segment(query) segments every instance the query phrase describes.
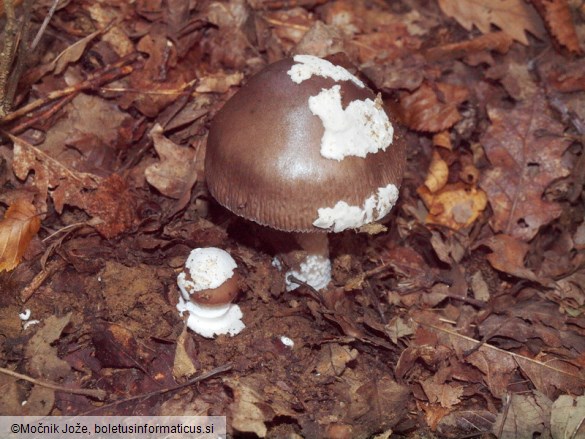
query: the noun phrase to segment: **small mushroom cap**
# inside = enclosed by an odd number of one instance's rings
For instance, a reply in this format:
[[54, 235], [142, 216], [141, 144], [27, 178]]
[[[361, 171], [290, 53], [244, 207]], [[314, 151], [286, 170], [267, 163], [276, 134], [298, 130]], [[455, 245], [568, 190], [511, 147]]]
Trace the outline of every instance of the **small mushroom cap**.
[[[385, 150], [369, 153], [364, 157], [348, 156], [339, 161], [326, 158], [320, 152], [322, 138], [325, 131], [323, 121], [310, 111], [308, 99], [333, 86], [340, 86], [341, 104], [344, 109], [354, 100], [376, 100], [376, 95], [366, 87], [361, 87], [352, 81], [314, 75], [300, 83], [295, 83], [288, 72], [296, 62], [292, 59], [285, 59], [268, 66], [248, 81], [224, 106], [216, 115], [210, 128], [205, 161], [206, 179], [210, 192], [219, 203], [237, 215], [275, 229], [286, 231], [315, 232], [328, 231], [313, 224], [319, 216], [318, 209], [332, 208], [341, 201], [350, 206], [361, 206], [380, 189], [392, 184], [399, 187], [404, 172], [406, 157], [404, 141], [395, 129], [393, 142]], [[390, 120], [396, 129], [396, 119], [386, 111]]]
[[230, 254], [222, 249], [211, 247], [206, 248], [199, 248], [192, 250], [185, 264], [185, 269], [177, 276], [177, 282], [183, 298], [187, 301], [191, 301], [208, 306], [228, 304], [234, 299], [239, 291], [238, 281], [237, 264]]
[[191, 301], [199, 304], [208, 306], [223, 305], [231, 303], [235, 298], [239, 291], [239, 284], [238, 286], [239, 276], [235, 271], [234, 274], [220, 286], [216, 288], [197, 291], [192, 294], [190, 298]]

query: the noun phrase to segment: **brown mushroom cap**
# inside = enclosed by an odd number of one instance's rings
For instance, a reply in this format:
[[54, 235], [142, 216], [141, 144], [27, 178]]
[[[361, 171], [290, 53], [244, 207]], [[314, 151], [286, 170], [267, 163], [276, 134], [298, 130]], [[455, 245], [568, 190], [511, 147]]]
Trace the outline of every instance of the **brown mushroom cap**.
[[313, 76], [299, 84], [295, 83], [287, 73], [295, 62], [291, 59], [285, 59], [268, 66], [248, 81], [224, 106], [214, 118], [209, 133], [205, 162], [206, 178], [210, 192], [219, 203], [237, 215], [275, 229], [286, 231], [317, 232], [328, 231], [314, 226], [320, 208], [335, 206], [337, 202], [344, 201], [350, 205], [360, 206], [379, 189], [391, 183], [399, 187], [403, 175], [406, 157], [404, 141], [396, 131], [395, 119], [386, 111], [395, 128], [393, 143], [385, 150], [367, 154], [365, 158], [351, 156], [339, 161], [325, 158], [320, 154], [321, 140], [324, 133], [323, 122], [309, 110], [308, 99], [324, 90], [340, 84], [343, 109], [354, 100], [376, 99], [375, 94], [369, 88], [361, 88], [350, 81], [339, 81], [319, 76]]
[[211, 288], [193, 292], [190, 297], [190, 300], [201, 305], [210, 306], [226, 305], [232, 302], [239, 292], [239, 284], [238, 286], [239, 276], [235, 271], [234, 274], [221, 285], [216, 288]]

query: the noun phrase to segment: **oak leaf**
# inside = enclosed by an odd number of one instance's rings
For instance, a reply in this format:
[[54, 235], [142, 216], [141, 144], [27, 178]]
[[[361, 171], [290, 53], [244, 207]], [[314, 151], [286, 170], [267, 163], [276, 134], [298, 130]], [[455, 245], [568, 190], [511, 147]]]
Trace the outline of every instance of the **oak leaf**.
[[40, 228], [41, 221], [33, 204], [26, 200], [22, 199], [18, 199], [8, 208], [5, 214], [4, 219], [0, 221], [0, 272], [12, 270], [18, 265], [32, 238], [36, 235]]
[[542, 37], [544, 33], [542, 22], [533, 7], [528, 4], [523, 0], [439, 0], [439, 5], [445, 14], [456, 19], [459, 24], [469, 31], [475, 25], [482, 33], [486, 34], [490, 32], [490, 25], [494, 24], [517, 41], [527, 45], [528, 41], [525, 32], [527, 31], [538, 37]]
[[492, 167], [484, 172], [479, 185], [485, 190], [494, 213], [491, 223], [494, 230], [527, 241], [533, 238], [541, 227], [559, 216], [562, 210], [558, 203], [545, 201], [541, 198], [546, 188], [555, 180], [568, 175], [569, 172], [560, 159], [568, 146], [567, 140], [563, 139], [563, 125], [554, 119], [542, 92], [534, 94], [531, 99], [519, 103], [512, 110], [501, 107], [488, 107], [488, 114], [492, 124], [480, 139]]

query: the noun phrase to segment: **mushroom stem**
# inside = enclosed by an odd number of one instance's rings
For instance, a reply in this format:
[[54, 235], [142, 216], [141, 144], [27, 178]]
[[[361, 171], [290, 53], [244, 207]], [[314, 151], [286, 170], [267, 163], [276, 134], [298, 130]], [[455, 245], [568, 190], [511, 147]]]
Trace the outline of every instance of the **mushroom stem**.
[[289, 279], [289, 274], [318, 290], [324, 289], [331, 280], [331, 263], [329, 257], [328, 238], [326, 233], [297, 233], [293, 236], [300, 247], [301, 251], [294, 252], [281, 256], [290, 268], [285, 275], [286, 286], [288, 291], [296, 289], [299, 285]]

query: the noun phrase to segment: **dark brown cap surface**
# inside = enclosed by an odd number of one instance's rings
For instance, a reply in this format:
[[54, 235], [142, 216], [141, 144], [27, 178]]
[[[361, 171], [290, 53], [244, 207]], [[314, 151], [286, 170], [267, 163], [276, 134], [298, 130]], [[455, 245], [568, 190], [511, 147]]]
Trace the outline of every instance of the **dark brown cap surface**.
[[[340, 85], [343, 109], [354, 100], [376, 99], [375, 94], [367, 88], [361, 88], [350, 81], [339, 81], [315, 75], [299, 84], [295, 83], [287, 73], [295, 62], [291, 59], [284, 59], [267, 67], [248, 81], [224, 106], [213, 119], [208, 138], [205, 165], [207, 183], [210, 191], [217, 201], [237, 215], [275, 229], [287, 231], [327, 231], [312, 225], [318, 217], [318, 208], [334, 207], [340, 200], [354, 206], [363, 206], [365, 200], [390, 183], [399, 187], [405, 167], [405, 146], [395, 129], [393, 142], [386, 150], [367, 154], [365, 158], [350, 156], [340, 161], [324, 158], [320, 152], [324, 128], [321, 119], [312, 113], [308, 104], [309, 98], [336, 85]], [[389, 114], [390, 121], [395, 125], [394, 120]]]

